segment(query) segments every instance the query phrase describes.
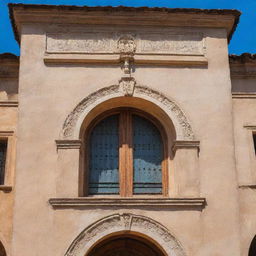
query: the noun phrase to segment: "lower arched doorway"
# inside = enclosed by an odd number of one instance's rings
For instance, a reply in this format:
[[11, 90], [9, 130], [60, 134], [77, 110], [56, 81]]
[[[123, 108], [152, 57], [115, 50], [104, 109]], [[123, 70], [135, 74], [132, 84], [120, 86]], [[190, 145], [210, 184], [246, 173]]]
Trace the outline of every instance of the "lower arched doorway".
[[2, 243], [1, 242], [0, 240], [0, 256], [6, 256], [6, 252]]
[[123, 236], [113, 237], [102, 241], [93, 248], [90, 251], [86, 256], [165, 256], [162, 252], [157, 246], [145, 239], [140, 237], [123, 235], [125, 236]]

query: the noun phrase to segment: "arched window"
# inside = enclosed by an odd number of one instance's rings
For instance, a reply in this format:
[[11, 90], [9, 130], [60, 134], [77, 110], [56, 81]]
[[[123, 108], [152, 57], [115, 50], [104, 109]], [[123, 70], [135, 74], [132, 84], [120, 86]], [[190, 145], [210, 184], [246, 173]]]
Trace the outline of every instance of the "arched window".
[[103, 115], [94, 121], [86, 136], [87, 140], [86, 150], [87, 154], [86, 160], [85, 185], [87, 195], [108, 194], [119, 194], [122, 196], [130, 196], [138, 194], [155, 194], [166, 195], [167, 188], [166, 187], [167, 173], [165, 161], [165, 153], [164, 134], [161, 125], [153, 118], [139, 111], [131, 109], [119, 109]]
[[256, 236], [255, 236], [252, 241], [250, 247], [248, 256], [255, 256], [256, 254]]

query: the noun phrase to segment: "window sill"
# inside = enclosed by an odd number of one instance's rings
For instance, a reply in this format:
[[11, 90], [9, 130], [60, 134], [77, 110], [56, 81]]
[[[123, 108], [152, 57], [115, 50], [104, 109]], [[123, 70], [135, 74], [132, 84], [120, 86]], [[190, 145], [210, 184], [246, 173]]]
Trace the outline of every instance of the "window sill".
[[76, 208], [96, 206], [101, 206], [107, 207], [112, 206], [137, 207], [147, 206], [176, 207], [199, 207], [203, 208], [206, 204], [206, 198], [110, 198], [112, 197], [104, 198], [97, 198], [81, 197], [76, 198], [53, 198], [49, 199], [49, 203], [51, 204], [53, 208]]
[[244, 184], [237, 186], [241, 189], [245, 189], [248, 188], [252, 189], [256, 189], [256, 184]]
[[0, 185], [0, 191], [9, 192], [13, 191], [12, 190], [12, 186], [2, 185]]

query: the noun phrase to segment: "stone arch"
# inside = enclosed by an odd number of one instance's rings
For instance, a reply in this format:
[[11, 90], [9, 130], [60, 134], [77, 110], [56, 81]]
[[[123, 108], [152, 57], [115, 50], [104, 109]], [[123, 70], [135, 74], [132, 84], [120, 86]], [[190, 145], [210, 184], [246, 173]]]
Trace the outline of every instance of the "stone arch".
[[[82, 100], [67, 117], [63, 125], [60, 137], [66, 140], [74, 140], [79, 139], [80, 131], [83, 122], [90, 111], [98, 105], [108, 100], [113, 99], [119, 97], [124, 97], [123, 91], [121, 90], [119, 85], [113, 85], [108, 87], [103, 88], [91, 94]], [[186, 116], [179, 106], [177, 105], [175, 101], [171, 100], [161, 93], [157, 91], [141, 85], [136, 85], [133, 92], [133, 96], [153, 103], [162, 109], [171, 120], [175, 129], [176, 136], [176, 140], [191, 141], [195, 139], [195, 136], [191, 125]]]
[[180, 256], [184, 256], [186, 255], [181, 245], [177, 239], [161, 224], [157, 222], [150, 218], [144, 216], [127, 213], [121, 214], [114, 214], [101, 219], [97, 221], [83, 230], [73, 242], [65, 254], [65, 256], [84, 256], [100, 241], [112, 235], [121, 234], [135, 234], [147, 238], [161, 249], [165, 255]]

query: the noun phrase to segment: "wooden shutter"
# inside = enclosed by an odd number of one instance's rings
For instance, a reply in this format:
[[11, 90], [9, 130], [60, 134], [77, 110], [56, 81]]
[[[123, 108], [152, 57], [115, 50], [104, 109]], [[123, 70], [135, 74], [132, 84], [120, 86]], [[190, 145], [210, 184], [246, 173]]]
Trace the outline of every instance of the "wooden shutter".
[[90, 142], [89, 169], [89, 194], [119, 194], [119, 158], [118, 153], [119, 144], [118, 125], [119, 115], [112, 115], [99, 122], [94, 128], [91, 133]]
[[163, 144], [162, 139], [160, 133], [153, 123], [152, 123], [146, 119], [136, 115], [133, 115], [133, 194], [158, 194], [162, 193], [162, 171], [163, 149]]

